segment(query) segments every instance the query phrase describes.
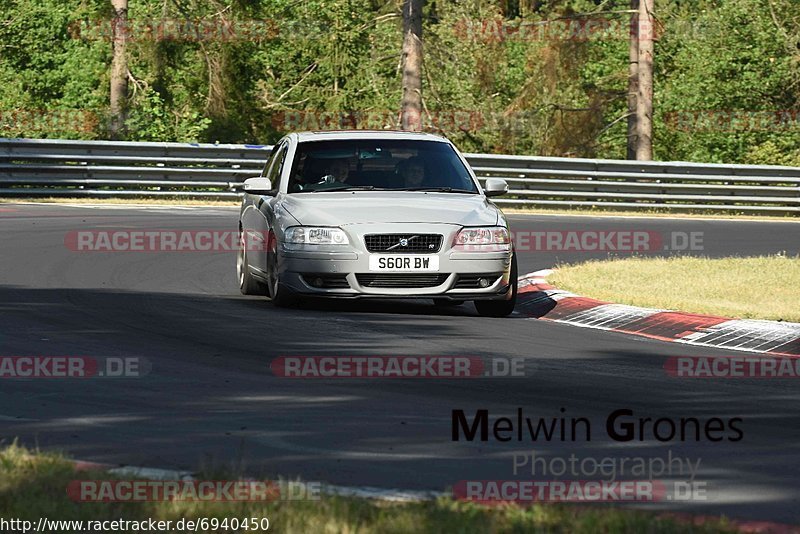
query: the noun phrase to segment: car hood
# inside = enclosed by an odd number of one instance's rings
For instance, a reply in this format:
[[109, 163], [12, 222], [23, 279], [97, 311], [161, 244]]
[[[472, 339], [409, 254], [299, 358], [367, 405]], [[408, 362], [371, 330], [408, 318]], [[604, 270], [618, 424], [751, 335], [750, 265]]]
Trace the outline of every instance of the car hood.
[[440, 223], [466, 226], [495, 225], [499, 221], [499, 210], [482, 195], [472, 195], [452, 193], [420, 192], [380, 192], [358, 191], [352, 192], [307, 193], [285, 195], [282, 202], [285, 209], [304, 226], [342, 226], [350, 224], [381, 223]]

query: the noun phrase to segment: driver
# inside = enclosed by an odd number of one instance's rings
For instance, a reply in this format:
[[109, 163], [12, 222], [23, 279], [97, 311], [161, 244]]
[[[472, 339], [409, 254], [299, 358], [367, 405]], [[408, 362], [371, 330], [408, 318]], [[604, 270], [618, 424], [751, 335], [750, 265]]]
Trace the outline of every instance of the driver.
[[346, 183], [349, 173], [349, 162], [345, 159], [334, 159], [329, 162], [326, 172], [320, 181], [320, 183]]
[[411, 188], [421, 187], [425, 179], [425, 168], [423, 160], [419, 156], [415, 156], [402, 161], [399, 169], [404, 181], [404, 187]]

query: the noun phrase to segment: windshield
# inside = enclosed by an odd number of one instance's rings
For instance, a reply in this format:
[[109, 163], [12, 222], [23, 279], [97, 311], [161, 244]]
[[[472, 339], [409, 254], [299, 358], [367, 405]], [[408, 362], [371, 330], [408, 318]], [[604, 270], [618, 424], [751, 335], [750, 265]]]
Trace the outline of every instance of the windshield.
[[435, 141], [411, 140], [360, 139], [356, 140], [314, 141], [299, 143], [288, 187], [288, 193], [326, 192], [354, 190], [399, 190], [436, 191], [477, 194], [478, 190], [466, 167], [449, 144]]

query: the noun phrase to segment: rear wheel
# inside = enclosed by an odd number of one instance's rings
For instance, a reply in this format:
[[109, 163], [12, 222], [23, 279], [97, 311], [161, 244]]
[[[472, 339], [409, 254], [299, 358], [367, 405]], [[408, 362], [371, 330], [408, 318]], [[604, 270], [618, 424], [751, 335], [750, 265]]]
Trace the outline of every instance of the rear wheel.
[[513, 254], [511, 262], [510, 283], [511, 286], [509, 290], [511, 294], [510, 297], [504, 300], [478, 300], [474, 302], [477, 311], [481, 316], [492, 317], [505, 317], [511, 314], [514, 310], [516, 304], [518, 280], [516, 254]]

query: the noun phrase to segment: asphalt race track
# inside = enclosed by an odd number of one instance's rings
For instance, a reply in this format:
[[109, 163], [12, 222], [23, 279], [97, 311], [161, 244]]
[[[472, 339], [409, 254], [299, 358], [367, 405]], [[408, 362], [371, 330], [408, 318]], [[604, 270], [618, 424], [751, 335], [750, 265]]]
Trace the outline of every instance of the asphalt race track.
[[[0, 379], [0, 439], [69, 452], [75, 458], [108, 463], [193, 470], [204, 467], [234, 467], [254, 476], [294, 476], [344, 485], [443, 490], [461, 480], [532, 478], [529, 473], [512, 474], [512, 454], [532, 451], [544, 457], [666, 457], [668, 453], [701, 461], [697, 480], [708, 481], [707, 501], [661, 503], [664, 508], [794, 523], [800, 520], [800, 384], [797, 380], [688, 380], [669, 377], [662, 368], [667, 356], [724, 356], [727, 352], [679, 345], [514, 316], [507, 319], [479, 319], [471, 305], [440, 309], [425, 301], [321, 302], [292, 310], [275, 309], [267, 299], [240, 296], [235, 280], [234, 252], [74, 252], [64, 246], [65, 235], [73, 230], [132, 229], [236, 230], [236, 208], [127, 208], [0, 204], [0, 355], [80, 355], [96, 357], [144, 357], [153, 365], [150, 374], [140, 378], [98, 379]], [[289, 355], [458, 355], [525, 358], [526, 378], [439, 379], [287, 379], [274, 376], [268, 367], [272, 358]], [[631, 229], [658, 232], [703, 232], [703, 249], [692, 253], [712, 256], [799, 253], [800, 224], [788, 222], [511, 216], [513, 231]], [[572, 416], [589, 418], [592, 425], [592, 441], [451, 442], [451, 409], [488, 409], [492, 417], [515, 414], [520, 406], [528, 417]], [[740, 442], [613, 442], [604, 434], [606, 416], [621, 407], [643, 417], [742, 418]], [[592, 256], [582, 253], [520, 252], [520, 274]]]

